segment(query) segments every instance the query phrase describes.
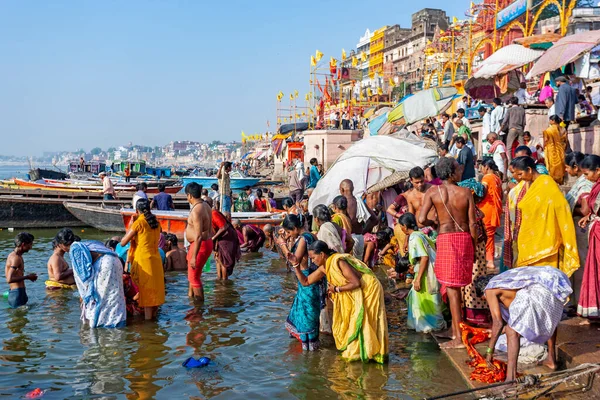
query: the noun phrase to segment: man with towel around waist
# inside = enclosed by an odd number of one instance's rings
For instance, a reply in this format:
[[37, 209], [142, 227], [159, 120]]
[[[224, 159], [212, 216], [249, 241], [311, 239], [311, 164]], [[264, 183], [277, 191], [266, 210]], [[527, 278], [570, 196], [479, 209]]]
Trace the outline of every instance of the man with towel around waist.
[[438, 237], [436, 245], [437, 249], [435, 268], [435, 273], [438, 280], [442, 285], [442, 295], [447, 291], [452, 319], [452, 340], [441, 345], [442, 348], [457, 348], [464, 347], [461, 338], [460, 322], [462, 317], [461, 308], [461, 288], [472, 283], [472, 274], [476, 236], [476, 217], [474, 200], [470, 190], [455, 185], [459, 179], [456, 175], [459, 169], [456, 160], [452, 158], [441, 158], [436, 165], [436, 172], [439, 178], [443, 180], [443, 185], [430, 187], [424, 197], [422, 206], [419, 213], [418, 222], [423, 225], [433, 226], [437, 223], [427, 218], [433, 206], [437, 214]]
[[204, 301], [204, 296], [203, 287], [201, 279], [202, 270], [213, 250], [212, 233], [211, 208], [206, 202], [201, 199], [202, 186], [192, 181], [185, 188], [185, 192], [191, 208], [187, 223], [185, 234], [187, 239], [190, 243], [187, 259], [188, 263], [189, 297], [194, 297], [195, 300]]

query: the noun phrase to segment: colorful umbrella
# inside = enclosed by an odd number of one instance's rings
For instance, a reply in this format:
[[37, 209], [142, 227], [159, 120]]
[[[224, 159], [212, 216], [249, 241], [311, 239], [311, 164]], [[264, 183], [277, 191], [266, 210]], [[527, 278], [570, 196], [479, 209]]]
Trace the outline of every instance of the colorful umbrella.
[[526, 76], [527, 80], [538, 75], [558, 69], [567, 64], [574, 61], [584, 53], [590, 50], [600, 43], [600, 30], [589, 31], [564, 37], [557, 42], [541, 56]]
[[501, 48], [482, 62], [473, 74], [473, 78], [491, 78], [506, 73], [538, 59], [543, 53], [543, 51], [530, 49], [518, 44], [512, 44]]
[[422, 120], [431, 117], [438, 115], [446, 110], [450, 105], [454, 97], [457, 93], [456, 87], [441, 87], [424, 90], [402, 100], [388, 115], [388, 122], [401, 126], [408, 125]]

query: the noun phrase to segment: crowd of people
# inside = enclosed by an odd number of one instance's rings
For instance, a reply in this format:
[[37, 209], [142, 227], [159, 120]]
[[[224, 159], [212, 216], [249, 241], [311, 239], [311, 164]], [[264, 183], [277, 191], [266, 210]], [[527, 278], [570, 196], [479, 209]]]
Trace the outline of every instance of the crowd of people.
[[[146, 320], [154, 319], [165, 298], [164, 270], [187, 271], [190, 298], [204, 301], [202, 272], [210, 256], [214, 254], [218, 280], [228, 280], [243, 252], [277, 251], [297, 280], [297, 292], [284, 326], [306, 351], [319, 350], [321, 333], [332, 334], [337, 348], [345, 359], [385, 363], [389, 355], [385, 289], [407, 290], [407, 326], [419, 332], [436, 332], [444, 341], [441, 348], [462, 348], [461, 323], [491, 327], [491, 339], [486, 355], [491, 369], [496, 367], [492, 361], [501, 333], [505, 332], [509, 356], [507, 380], [515, 377], [521, 336], [528, 343], [548, 343], [546, 366], [555, 369], [556, 330], [564, 312], [592, 320], [599, 318], [600, 228], [600, 156], [570, 151], [564, 118], [571, 111], [556, 107], [538, 141], [525, 131], [525, 118], [519, 97], [510, 98], [506, 109], [498, 98], [491, 109], [479, 109], [483, 125], [481, 146], [475, 147], [470, 122], [461, 108], [453, 119], [447, 114], [423, 124], [422, 138], [438, 142], [440, 156], [434, 165], [411, 168], [408, 180], [389, 189], [393, 195], [376, 192], [357, 196], [351, 179], [343, 180], [330, 204], [319, 204], [308, 210], [309, 198], [325, 171], [315, 158], [306, 170], [301, 161], [289, 166], [289, 196], [280, 201], [284, 217], [282, 225], [258, 227], [232, 218], [232, 211], [280, 212], [270, 190], [245, 188], [234, 202], [230, 185], [231, 163], [222, 163], [218, 172], [219, 183], [208, 190], [193, 182], [184, 189], [191, 207], [185, 234], [187, 252], [174, 234], [164, 233], [151, 209], [172, 207], [172, 199], [160, 194], [150, 201], [142, 188], [133, 203], [138, 215], [124, 236], [103, 243], [81, 241], [67, 228], [57, 233], [48, 263], [48, 290], [78, 288], [82, 299], [82, 320], [94, 327], [123, 326], [128, 316], [143, 315]], [[25, 274], [23, 256], [32, 247], [33, 235], [20, 233], [6, 264], [6, 278], [10, 288], [8, 300], [12, 308], [28, 303], [24, 281], [36, 281], [36, 274]], [[566, 195], [560, 188], [567, 181], [575, 181]], [[63, 259], [67, 251], [71, 255], [72, 267]], [[547, 91], [541, 91], [547, 101], [553, 98]]]

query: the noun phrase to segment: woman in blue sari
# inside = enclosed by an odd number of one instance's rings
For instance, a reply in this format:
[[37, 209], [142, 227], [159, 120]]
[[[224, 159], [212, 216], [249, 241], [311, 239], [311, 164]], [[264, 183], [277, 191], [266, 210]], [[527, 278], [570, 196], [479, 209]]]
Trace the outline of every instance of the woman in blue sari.
[[[299, 283], [296, 295], [286, 322], [286, 328], [292, 336], [301, 341], [303, 350], [308, 351], [314, 351], [318, 349], [319, 343], [320, 313], [325, 304], [326, 289], [324, 288], [325, 280], [305, 287]], [[302, 221], [298, 216], [291, 214], [284, 219], [277, 243], [286, 259], [293, 254], [296, 260], [300, 260], [299, 265], [291, 268], [299, 268], [306, 277], [317, 268], [308, 257], [308, 246], [316, 240], [312, 235], [304, 230]]]

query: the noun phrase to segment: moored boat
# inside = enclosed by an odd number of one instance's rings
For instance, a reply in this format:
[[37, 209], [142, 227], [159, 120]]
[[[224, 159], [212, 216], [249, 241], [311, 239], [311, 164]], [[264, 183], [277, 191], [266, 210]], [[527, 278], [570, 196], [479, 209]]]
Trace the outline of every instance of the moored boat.
[[[238, 190], [248, 186], [251, 187], [257, 185], [261, 180], [261, 178], [253, 178], [244, 176], [238, 172], [232, 172], [230, 175], [230, 188], [234, 190]], [[218, 184], [218, 180], [216, 176], [192, 176], [182, 177], [183, 184], [184, 188], [188, 184], [192, 182], [198, 183], [205, 188], [210, 188], [212, 184]]]
[[[153, 211], [159, 222], [163, 231], [175, 234], [179, 239], [183, 239], [189, 213], [187, 209], [186, 211]], [[267, 224], [278, 225], [283, 221], [281, 214], [254, 212], [235, 212], [231, 214], [233, 219], [238, 219], [244, 224], [250, 224], [255, 225], [261, 229]], [[133, 219], [136, 214], [133, 209], [123, 209], [120, 211], [122, 218], [123, 226], [128, 227], [133, 223]]]
[[121, 215], [120, 208], [106, 208], [101, 205], [70, 202], [64, 202], [64, 207], [79, 220], [84, 224], [106, 232], [125, 232], [125, 227], [123, 224], [123, 219]]
[[[99, 192], [102, 188], [99, 184], [93, 185], [95, 184], [84, 185], [63, 183], [65, 184], [53, 183], [48, 183], [44, 181], [39, 181], [35, 182], [14, 178], [14, 184], [19, 187], [24, 188], [28, 188], [48, 190], [84, 191], [94, 191]], [[135, 192], [136, 190], [135, 186], [131, 185], [127, 186], [116, 185], [114, 189], [118, 192]], [[173, 186], [168, 186], [165, 188], [165, 192], [171, 194], [177, 193], [182, 189], [182, 185], [177, 185]], [[148, 188], [147, 193], [150, 194], [156, 194], [159, 192], [157, 187]]]

